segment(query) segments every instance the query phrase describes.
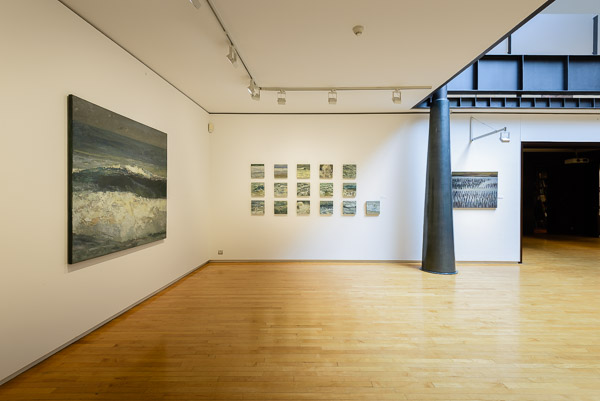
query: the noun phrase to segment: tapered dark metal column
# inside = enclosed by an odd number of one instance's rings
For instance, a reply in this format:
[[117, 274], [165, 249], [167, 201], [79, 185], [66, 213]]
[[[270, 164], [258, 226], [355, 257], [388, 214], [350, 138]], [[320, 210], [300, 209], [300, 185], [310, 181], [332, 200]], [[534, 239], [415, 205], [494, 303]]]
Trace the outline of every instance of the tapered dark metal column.
[[447, 98], [447, 89], [444, 85], [434, 93], [430, 110], [430, 120], [426, 180], [425, 205], [423, 239], [422, 270], [438, 274], [456, 274], [454, 245], [451, 176], [450, 120], [449, 102]]

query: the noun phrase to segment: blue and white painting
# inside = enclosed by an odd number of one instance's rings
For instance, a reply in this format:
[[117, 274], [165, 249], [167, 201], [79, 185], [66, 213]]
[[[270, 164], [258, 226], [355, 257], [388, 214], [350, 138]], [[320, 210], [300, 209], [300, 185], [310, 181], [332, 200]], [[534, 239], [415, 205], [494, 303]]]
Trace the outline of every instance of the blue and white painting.
[[68, 263], [75, 263], [166, 238], [167, 222], [167, 135], [161, 132], [74, 96], [70, 94], [69, 99], [69, 250]]
[[452, 179], [453, 208], [474, 209], [496, 209], [498, 206], [498, 172], [452, 172]]

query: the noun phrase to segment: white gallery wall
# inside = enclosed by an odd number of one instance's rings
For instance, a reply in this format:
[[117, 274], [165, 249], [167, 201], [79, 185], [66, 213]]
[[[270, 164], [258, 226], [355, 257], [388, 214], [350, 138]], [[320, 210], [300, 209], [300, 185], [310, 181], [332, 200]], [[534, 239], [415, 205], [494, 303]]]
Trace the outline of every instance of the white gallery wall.
[[[428, 131], [428, 114], [411, 115], [324, 115], [212, 116], [216, 130], [210, 136], [213, 205], [211, 259], [235, 260], [239, 259], [360, 260], [397, 260], [420, 261], [421, 255], [425, 177]], [[491, 137], [469, 144], [469, 116], [452, 115], [452, 156], [454, 171], [499, 171], [499, 207], [495, 210], [455, 210], [456, 251], [458, 260], [519, 261], [520, 147], [518, 139], [506, 145]], [[266, 168], [266, 212], [264, 216], [251, 216], [250, 208], [250, 194], [250, 181], [250, 168], [251, 163], [264, 163]], [[311, 163], [311, 216], [296, 216], [296, 165], [300, 163]], [[342, 216], [342, 183], [353, 180], [342, 180], [341, 167], [349, 163], [357, 164], [357, 216]], [[334, 164], [334, 216], [319, 216], [319, 183], [330, 181], [318, 179], [319, 164]], [[273, 215], [273, 183], [277, 181], [288, 181], [288, 216]], [[510, 130], [519, 132], [519, 119], [490, 116], [483, 121], [495, 126], [508, 125]], [[274, 180], [272, 167], [276, 163], [288, 163], [289, 173], [287, 180]], [[364, 205], [368, 200], [381, 201], [381, 215], [376, 217], [365, 216]]]
[[[402, 115], [212, 115], [216, 130], [210, 135], [211, 158], [212, 230], [210, 260], [387, 260], [421, 261], [428, 114], [406, 114]], [[504, 126], [511, 134], [511, 143], [500, 143], [498, 134], [470, 142], [469, 130], [471, 114], [453, 113], [451, 119], [452, 171], [498, 171], [498, 208], [493, 210], [454, 210], [455, 250], [458, 261], [520, 261], [521, 139], [528, 141], [600, 142], [600, 116], [596, 114], [579, 115], [521, 114], [474, 114], [473, 130], [474, 137]], [[296, 164], [311, 164], [311, 216], [297, 216], [296, 209], [296, 186]], [[354, 180], [342, 180], [341, 167], [349, 163], [357, 163], [357, 216], [342, 216], [342, 183]], [[318, 179], [319, 164], [334, 164], [334, 198], [319, 198], [318, 183], [331, 181]], [[288, 182], [288, 212], [287, 216], [273, 215], [273, 182]], [[380, 200], [382, 213], [377, 217], [365, 216], [364, 205], [367, 200]], [[251, 216], [250, 210], [251, 199], [266, 199], [265, 216]], [[267, 184], [265, 198], [251, 198], [250, 183], [263, 181]], [[251, 163], [265, 163], [266, 180], [250, 179]], [[334, 216], [319, 216], [319, 200], [334, 200]], [[273, 165], [288, 163], [288, 180], [273, 179]]]
[[[200, 265], [208, 260], [208, 151], [207, 114], [172, 87], [57, 1], [39, 1], [3, 0], [0, 4], [0, 48], [3, 52], [0, 67], [0, 117], [2, 181], [0, 247], [0, 380], [8, 376]], [[167, 236], [165, 240], [69, 266], [67, 259], [67, 97], [70, 93], [168, 134], [168, 213]]]

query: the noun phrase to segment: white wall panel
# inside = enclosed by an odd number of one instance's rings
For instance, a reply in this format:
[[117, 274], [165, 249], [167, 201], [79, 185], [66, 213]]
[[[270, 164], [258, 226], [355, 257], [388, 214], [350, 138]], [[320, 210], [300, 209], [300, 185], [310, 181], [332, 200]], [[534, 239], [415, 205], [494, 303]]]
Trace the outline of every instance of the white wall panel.
[[[3, 0], [0, 4], [0, 47], [3, 53], [0, 68], [0, 115], [2, 183], [0, 247], [0, 380], [72, 339], [208, 260], [208, 135], [206, 131], [207, 115], [202, 110], [108, 39], [56, 1], [37, 1]], [[67, 260], [67, 96], [71, 93], [168, 134], [168, 220], [166, 240], [69, 266]]]

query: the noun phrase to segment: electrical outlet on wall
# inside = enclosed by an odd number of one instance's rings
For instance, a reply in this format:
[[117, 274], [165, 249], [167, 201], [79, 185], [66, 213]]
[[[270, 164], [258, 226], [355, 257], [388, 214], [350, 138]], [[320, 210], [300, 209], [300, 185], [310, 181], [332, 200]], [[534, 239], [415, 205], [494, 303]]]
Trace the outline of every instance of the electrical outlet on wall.
[[218, 250], [218, 255], [223, 255], [223, 250]]

